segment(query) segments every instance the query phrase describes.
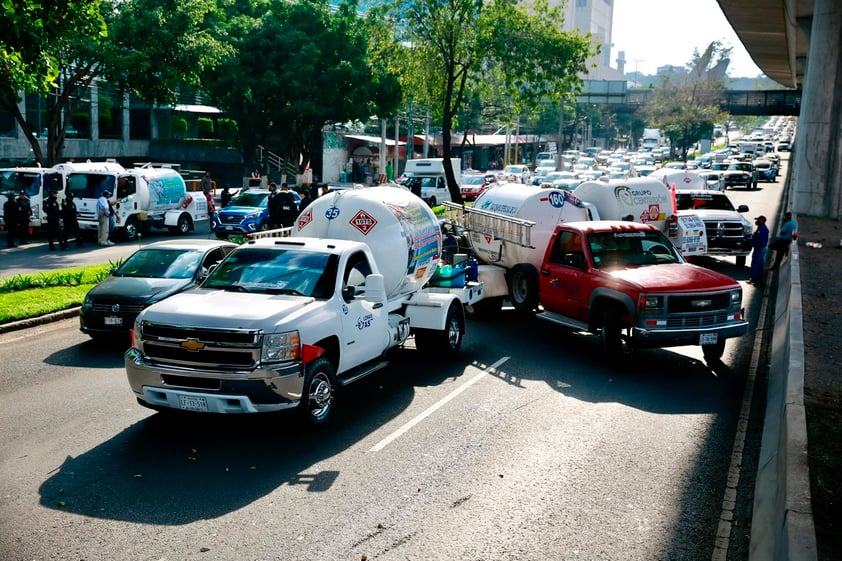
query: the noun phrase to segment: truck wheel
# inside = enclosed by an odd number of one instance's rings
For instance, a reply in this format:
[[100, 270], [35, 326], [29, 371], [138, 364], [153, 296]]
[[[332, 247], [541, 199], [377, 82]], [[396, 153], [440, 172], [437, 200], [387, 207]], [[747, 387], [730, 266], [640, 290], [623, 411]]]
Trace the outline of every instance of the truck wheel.
[[605, 357], [610, 363], [618, 360], [622, 353], [622, 348], [621, 331], [618, 313], [614, 310], [609, 308], [602, 311], [602, 320], [600, 334], [602, 347]]
[[720, 339], [716, 344], [710, 345], [706, 345], [702, 346], [703, 355], [706, 360], [710, 361], [715, 360], [719, 360], [722, 356], [724, 352], [725, 343], [725, 339]]
[[128, 241], [132, 241], [136, 240], [139, 232], [139, 224], [138, 219], [134, 216], [130, 216], [126, 221], [124, 228], [124, 232], [123, 237]]
[[746, 262], [746, 256], [737, 256], [736, 259], [736, 266], [741, 267], [745, 266]]
[[515, 309], [519, 312], [530, 312], [537, 308], [538, 302], [538, 273], [534, 266], [528, 263], [524, 263], [513, 266], [508, 275], [509, 281], [509, 297]]
[[428, 203], [431, 208], [435, 207], [437, 202], [435, 196], [433, 196], [429, 199]]
[[176, 226], [169, 228], [170, 232], [174, 234], [185, 235], [190, 231], [191, 227], [190, 221], [189, 217], [185, 214], [181, 214], [178, 219]]
[[327, 358], [321, 357], [309, 364], [306, 368], [306, 374], [303, 388], [304, 394], [299, 405], [299, 412], [310, 424], [318, 426], [326, 424], [332, 411], [335, 397], [336, 380], [334, 366]]
[[415, 333], [416, 348], [420, 351], [438, 358], [456, 355], [460, 349], [464, 332], [464, 317], [461, 305], [454, 303], [449, 308], [445, 322], [445, 328], [442, 330], [418, 329]]

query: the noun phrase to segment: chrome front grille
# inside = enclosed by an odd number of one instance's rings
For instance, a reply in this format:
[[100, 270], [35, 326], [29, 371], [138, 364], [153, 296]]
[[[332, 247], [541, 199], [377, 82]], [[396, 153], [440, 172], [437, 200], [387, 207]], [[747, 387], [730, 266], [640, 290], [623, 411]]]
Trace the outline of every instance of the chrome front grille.
[[256, 367], [260, 359], [262, 340], [262, 332], [258, 330], [237, 330], [174, 326], [143, 322], [140, 337], [145, 358], [156, 363], [185, 367], [190, 366], [199, 366], [217, 369], [240, 369]]
[[704, 221], [705, 226], [708, 239], [715, 238], [733, 238], [742, 239], [745, 237], [742, 222], [726, 221]]
[[131, 304], [116, 302], [95, 302], [92, 306], [92, 311], [105, 314], [120, 313], [138, 315], [146, 306], [142, 304]]

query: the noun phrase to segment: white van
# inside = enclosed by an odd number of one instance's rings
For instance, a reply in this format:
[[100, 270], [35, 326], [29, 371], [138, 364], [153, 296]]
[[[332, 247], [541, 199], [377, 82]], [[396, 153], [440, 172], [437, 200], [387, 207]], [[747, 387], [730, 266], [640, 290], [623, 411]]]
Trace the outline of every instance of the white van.
[[[447, 185], [443, 162], [442, 158], [411, 159], [406, 162], [405, 173], [407, 177], [405, 185], [411, 191], [420, 197], [432, 207], [444, 201], [451, 201], [452, 199]], [[457, 184], [461, 184], [461, 158], [451, 158], [451, 164]]]

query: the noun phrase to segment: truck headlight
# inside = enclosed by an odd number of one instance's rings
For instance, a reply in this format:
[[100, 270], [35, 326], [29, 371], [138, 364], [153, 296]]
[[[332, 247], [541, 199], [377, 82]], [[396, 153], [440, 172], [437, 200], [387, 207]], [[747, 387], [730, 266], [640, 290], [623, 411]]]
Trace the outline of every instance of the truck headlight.
[[639, 301], [639, 305], [641, 313], [662, 311], [663, 306], [663, 297], [659, 296], [642, 294]]
[[289, 331], [291, 332], [266, 334], [263, 337], [263, 341], [261, 351], [261, 363], [285, 362], [299, 360], [301, 351], [299, 331]]
[[731, 309], [739, 310], [741, 305], [742, 294], [742, 290], [734, 290], [730, 292], [730, 305]]

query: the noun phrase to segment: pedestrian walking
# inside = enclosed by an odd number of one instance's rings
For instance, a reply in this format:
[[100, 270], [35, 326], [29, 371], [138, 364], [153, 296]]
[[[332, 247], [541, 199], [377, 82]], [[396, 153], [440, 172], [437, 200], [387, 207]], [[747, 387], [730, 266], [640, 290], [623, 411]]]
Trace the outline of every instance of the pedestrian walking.
[[53, 189], [47, 198], [42, 202], [42, 209], [47, 220], [47, 234], [50, 252], [57, 249], [54, 242], [58, 243], [60, 249], [67, 250], [67, 242], [64, 238], [61, 226], [61, 207], [57, 197], [57, 191]]
[[111, 195], [110, 191], [104, 189], [97, 201], [96, 210], [98, 221], [98, 244], [101, 246], [109, 246], [115, 244], [109, 238], [109, 223], [111, 215], [111, 207], [108, 199]]
[[78, 222], [78, 212], [72, 192], [68, 191], [65, 198], [62, 202], [62, 208], [61, 213], [63, 225], [63, 235], [65, 242], [71, 237], [75, 238], [76, 247], [83, 247], [82, 237]]
[[221, 201], [221, 207], [224, 208], [228, 206], [232, 200], [233, 196], [230, 192], [230, 185], [226, 184], [222, 190], [220, 199]]
[[208, 192], [213, 190], [213, 183], [209, 171], [205, 171], [202, 180], [202, 188], [203, 192], [208, 191]]
[[289, 189], [287, 183], [282, 183], [279, 195], [280, 201], [280, 226], [276, 227], [292, 227], [298, 215], [298, 207], [295, 199]]
[[32, 218], [33, 213], [30, 202], [24, 190], [21, 190], [16, 201], [18, 206], [17, 229], [17, 235], [21, 245], [28, 243], [29, 231], [29, 224]]
[[789, 252], [792, 242], [797, 239], [798, 233], [798, 227], [797, 223], [793, 218], [792, 212], [788, 211], [783, 214], [784, 221], [777, 236], [769, 243], [768, 247], [775, 252], [775, 260], [769, 271], [777, 271], [783, 259]]
[[755, 218], [755, 222], [756, 228], [752, 237], [752, 254], [750, 268], [750, 284], [760, 284], [762, 280], [765, 263], [765, 254], [769, 236], [769, 231], [766, 225], [766, 217], [762, 215]]

